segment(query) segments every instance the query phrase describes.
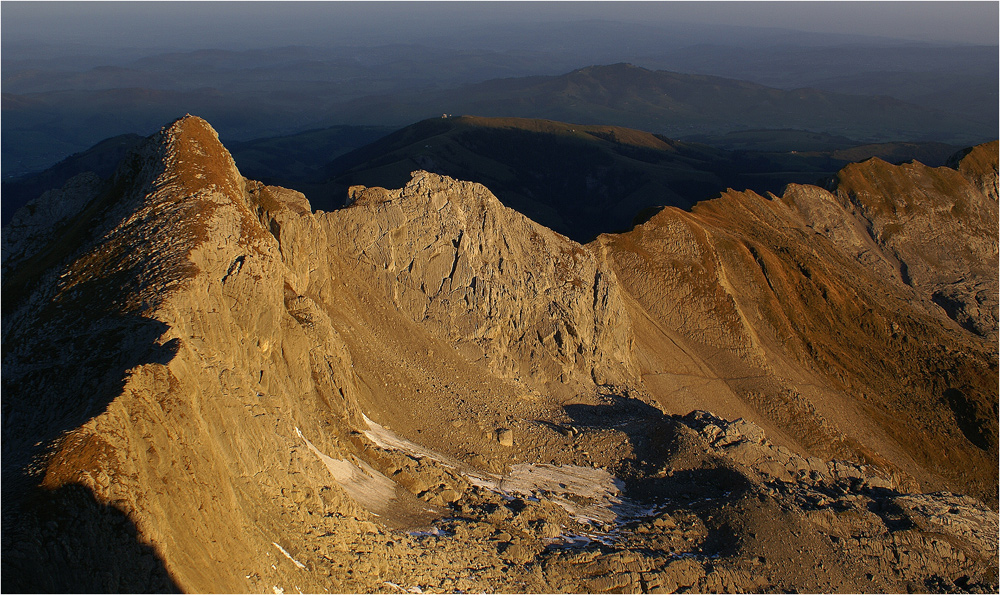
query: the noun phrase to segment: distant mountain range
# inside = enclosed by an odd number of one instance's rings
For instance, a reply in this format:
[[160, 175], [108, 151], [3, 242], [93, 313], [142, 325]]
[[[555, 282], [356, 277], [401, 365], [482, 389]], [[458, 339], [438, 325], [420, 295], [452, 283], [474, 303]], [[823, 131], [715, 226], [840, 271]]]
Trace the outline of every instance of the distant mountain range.
[[[104, 66], [81, 72], [5, 66], [4, 76], [3, 176], [7, 179], [44, 168], [113, 134], [150, 132], [163, 121], [187, 112], [207, 115], [229, 143], [345, 124], [399, 127], [444, 113], [551, 119], [576, 123], [624, 126], [680, 138], [757, 129], [797, 129], [842, 136], [862, 142], [933, 141], [967, 145], [991, 139], [997, 127], [996, 109], [995, 80], [981, 73], [983, 59], [976, 57], [970, 72], [961, 71], [950, 78], [937, 72], [847, 73], [844, 66], [817, 71], [832, 73], [819, 88], [778, 88], [736, 79], [647, 69], [624, 63], [583, 68], [559, 75], [542, 56], [448, 51], [419, 47], [363, 48], [333, 56], [311, 48], [287, 48], [279, 51], [229, 52], [213, 50], [146, 57], [125, 65]], [[911, 100], [906, 102], [885, 93], [897, 90]], [[804, 75], [780, 81], [787, 84], [803, 79]], [[648, 58], [647, 63], [663, 63], [665, 59]]]
[[350, 120], [362, 122], [412, 121], [436, 112], [543, 118], [583, 124], [614, 124], [680, 137], [697, 133], [719, 133], [758, 128], [795, 128], [841, 135], [868, 142], [927, 140], [966, 143], [974, 139], [985, 139], [996, 130], [981, 121], [900, 101], [891, 97], [848, 95], [810, 89], [783, 90], [735, 79], [661, 71], [654, 71], [628, 64], [586, 67], [563, 75], [494, 80], [450, 90], [431, 91], [399, 97], [369, 97], [353, 101], [340, 112]]
[[996, 122], [998, 55], [995, 47], [973, 46], [944, 47], [925, 44], [901, 44], [891, 47], [874, 47], [870, 45], [843, 44], [806, 47], [781, 39], [779, 44], [751, 47], [737, 47], [718, 44], [702, 44], [636, 59], [634, 63], [653, 69], [705, 74], [750, 81], [780, 89], [811, 88], [840, 93], [863, 95], [885, 95], [923, 106], [962, 114], [972, 118]]

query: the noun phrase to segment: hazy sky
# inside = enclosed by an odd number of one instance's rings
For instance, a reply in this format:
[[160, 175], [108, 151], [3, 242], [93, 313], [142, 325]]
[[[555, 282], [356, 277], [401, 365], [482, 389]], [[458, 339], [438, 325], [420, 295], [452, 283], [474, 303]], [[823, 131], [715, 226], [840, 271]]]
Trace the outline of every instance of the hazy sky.
[[25, 41], [64, 41], [107, 46], [210, 47], [258, 47], [295, 44], [303, 45], [368, 44], [420, 41], [421, 36], [440, 36], [457, 27], [490, 23], [504, 23], [600, 19], [651, 24], [681, 22], [785, 28], [819, 32], [870, 35], [923, 41], [998, 44], [998, 2], [669, 2], [147, 2], [26, 2], [5, 0], [0, 4], [3, 44]]

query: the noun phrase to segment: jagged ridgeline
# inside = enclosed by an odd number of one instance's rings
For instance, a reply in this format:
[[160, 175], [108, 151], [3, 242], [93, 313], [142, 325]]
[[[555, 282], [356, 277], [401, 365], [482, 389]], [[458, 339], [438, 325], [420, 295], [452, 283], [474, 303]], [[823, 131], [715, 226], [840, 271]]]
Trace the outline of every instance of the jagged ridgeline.
[[244, 179], [208, 122], [189, 116], [170, 124], [126, 156], [110, 179], [84, 173], [26, 205], [3, 231], [3, 573], [8, 590], [315, 592], [524, 591], [544, 592], [797, 591], [997, 591], [997, 143], [975, 147], [946, 169], [871, 160], [844, 168], [833, 190], [792, 185], [780, 196], [731, 191], [686, 211], [667, 207], [633, 229], [580, 245], [503, 206], [486, 187], [417, 170], [401, 189], [351, 187], [346, 208], [316, 213], [301, 193]]

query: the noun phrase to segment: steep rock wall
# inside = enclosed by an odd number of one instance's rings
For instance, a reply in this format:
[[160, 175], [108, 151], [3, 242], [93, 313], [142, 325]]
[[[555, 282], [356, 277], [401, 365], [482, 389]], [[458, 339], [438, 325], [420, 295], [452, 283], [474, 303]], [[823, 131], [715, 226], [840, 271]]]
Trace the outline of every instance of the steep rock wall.
[[635, 378], [631, 357], [631, 330], [614, 277], [587, 249], [503, 206], [485, 187], [424, 172], [415, 172], [411, 181], [401, 190], [353, 187], [350, 207], [322, 216], [335, 251], [370, 271], [374, 284], [410, 318], [453, 342], [461, 351], [503, 377], [522, 379], [537, 388], [570, 396], [588, 385], [629, 382]]

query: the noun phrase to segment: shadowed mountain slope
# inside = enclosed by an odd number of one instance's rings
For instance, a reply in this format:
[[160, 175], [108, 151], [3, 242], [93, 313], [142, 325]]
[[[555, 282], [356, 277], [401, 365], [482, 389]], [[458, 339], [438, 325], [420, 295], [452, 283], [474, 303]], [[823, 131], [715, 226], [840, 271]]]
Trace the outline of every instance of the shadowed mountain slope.
[[[228, 144], [242, 173], [265, 183], [295, 188], [308, 194], [313, 208], [331, 210], [342, 207], [350, 185], [400, 187], [408, 181], [413, 170], [420, 169], [484, 184], [506, 205], [577, 241], [589, 241], [599, 233], [630, 229], [635, 214], [648, 207], [668, 205], [686, 208], [732, 187], [779, 194], [789, 182], [811, 184], [831, 178], [848, 163], [877, 156], [896, 164], [915, 159], [931, 165], [943, 165], [959, 148], [939, 143], [886, 143], [866, 146], [846, 138], [799, 131], [759, 130], [715, 140], [738, 150], [722, 150], [701, 144], [681, 142], [638, 130], [611, 126], [588, 126], [519, 118], [487, 118], [466, 116], [422, 121], [391, 134], [387, 127], [339, 126], [285, 136]], [[107, 179], [127, 146], [110, 139], [43, 172], [4, 183], [4, 223], [9, 222], [18, 207], [47, 190], [58, 189], [73, 175], [90, 170]], [[742, 150], [745, 143], [765, 150]]]
[[330, 197], [336, 199], [351, 185], [394, 187], [405, 184], [414, 169], [423, 169], [462, 179], [471, 179], [489, 186], [507, 205], [561, 233], [583, 242], [602, 232], [628, 228], [635, 213], [648, 206], [665, 202], [687, 207], [722, 190], [739, 175], [739, 167], [732, 155], [704, 146], [684, 144], [636, 130], [605, 126], [582, 126], [544, 120], [462, 117], [428, 120], [406, 128], [368, 146], [333, 161], [326, 169], [331, 176]]
[[41, 172], [14, 180], [4, 181], [2, 187], [3, 205], [2, 216], [3, 226], [9, 222], [16, 211], [30, 201], [38, 197], [45, 191], [62, 187], [70, 178], [85, 172], [92, 172], [103, 178], [109, 178], [113, 173], [124, 156], [142, 141], [142, 137], [132, 134], [113, 137], [100, 142], [87, 150], [70, 156], [48, 169]]
[[[892, 280], [857, 245], [918, 265], [929, 254], [911, 239], [873, 235], [884, 215], [860, 218], [895, 196], [848, 194], [848, 175], [836, 193], [795, 185], [780, 198], [731, 191], [688, 212], [667, 207], [633, 230], [580, 245], [507, 208], [483, 186], [417, 170], [401, 189], [352, 187], [345, 209], [313, 213], [303, 194], [245, 179], [206, 121], [188, 115], [161, 130], [124, 159], [111, 180], [81, 176], [20, 212], [3, 234], [3, 571], [18, 591], [74, 584], [77, 589], [219, 591], [569, 591], [871, 591], [996, 589], [996, 346], [949, 318], [926, 294], [933, 286]], [[974, 149], [952, 172], [888, 169], [924, 189], [923, 178], [947, 180], [969, 194], [927, 196], [976, 208], [995, 208], [996, 148]], [[975, 253], [990, 228], [955, 229], [953, 240]], [[996, 252], [977, 253], [988, 273], [981, 283], [996, 285]], [[967, 270], [971, 257], [943, 262], [943, 272]], [[92, 544], [107, 544], [111, 555], [95, 555]]]
[[306, 193], [326, 181], [322, 174], [324, 167], [335, 158], [369, 144], [393, 132], [394, 128], [371, 126], [335, 126], [285, 136], [261, 138], [243, 142], [229, 143], [233, 157], [242, 171], [248, 176], [268, 184], [292, 187]]
[[[154, 49], [85, 47], [69, 43], [40, 44], [31, 42], [6, 44], [3, 65], [3, 168], [5, 180], [43, 169], [111, 134], [152, 132], [165, 120], [188, 109], [210, 115], [223, 138], [230, 142], [359, 122], [397, 127], [444, 112], [552, 118], [584, 123], [632, 126], [680, 138], [693, 134], [720, 134], [760, 127], [766, 119], [768, 128], [802, 128], [841, 135], [826, 127], [846, 114], [830, 115], [847, 105], [846, 120], [858, 124], [872, 106], [894, 98], [910, 104], [902, 111], [924, 108], [929, 117], [911, 129], [922, 134], [905, 138], [967, 144], [991, 139], [997, 127], [997, 47], [907, 44], [855, 38], [834, 38], [770, 29], [693, 32], [690, 24], [669, 29], [596, 21], [569, 24], [533, 23], [530, 30], [452, 30], [422, 46], [396, 39], [388, 45], [364, 47], [376, 41], [367, 37], [358, 45], [311, 47], [297, 46], [235, 51], [215, 49], [162, 53]], [[659, 84], [686, 108], [682, 113], [657, 108], [657, 100], [639, 93], [622, 109], [608, 109], [601, 98], [578, 96], [566, 107], [576, 110], [572, 117], [532, 110], [551, 107], [566, 90], [530, 84], [528, 101], [517, 91], [505, 103], [524, 111], [502, 112], [471, 84], [508, 77], [503, 89], [520, 85], [514, 77], [561, 75], [590, 64], [613, 64], [625, 61], [656, 70], [714, 77], [680, 76], [679, 84]], [[821, 102], [767, 100], [762, 104], [735, 79], [769, 86], [778, 96], [806, 88], [820, 90]], [[726, 112], [707, 117], [685, 102], [683, 89], [699, 89], [698, 93], [737, 97], [737, 102], [721, 100]], [[610, 93], [622, 96], [635, 90], [619, 84], [628, 78], [593, 74]], [[900, 140], [894, 134], [884, 135], [885, 117], [874, 126], [863, 124], [864, 140]], [[490, 104], [488, 111], [455, 107], [465, 94]], [[636, 124], [635, 118], [645, 113], [674, 127], [667, 129]], [[755, 118], [758, 124], [731, 118], [743, 105], [763, 107], [740, 115]], [[911, 122], [894, 107], [882, 114], [894, 118], [893, 126]], [[800, 119], [799, 103], [815, 109], [815, 118]], [[393, 107], [393, 114], [366, 109], [372, 103]], [[456, 34], [470, 46], [456, 47]], [[794, 117], [776, 125], [785, 112]]]
[[[330, 182], [313, 200], [314, 207], [324, 209], [338, 208], [350, 185], [396, 187], [404, 185], [415, 168], [485, 184], [508, 206], [577, 241], [589, 241], [599, 233], [629, 229], [634, 216], [647, 207], [669, 205], [686, 209], [731, 187], [780, 193], [789, 182], [814, 183], [832, 176], [850, 160], [833, 151], [804, 153], [727, 151], [699, 144], [681, 142], [638, 130], [611, 126], [588, 126], [543, 120], [462, 116], [424, 120], [332, 161], [326, 169]], [[927, 145], [915, 144], [909, 147], [897, 146], [897, 158], [911, 158]], [[865, 148], [857, 147], [854, 156], [865, 156]], [[833, 147], [854, 146], [858, 143], [843, 139], [847, 144]], [[950, 149], [940, 162], [955, 151]]]

